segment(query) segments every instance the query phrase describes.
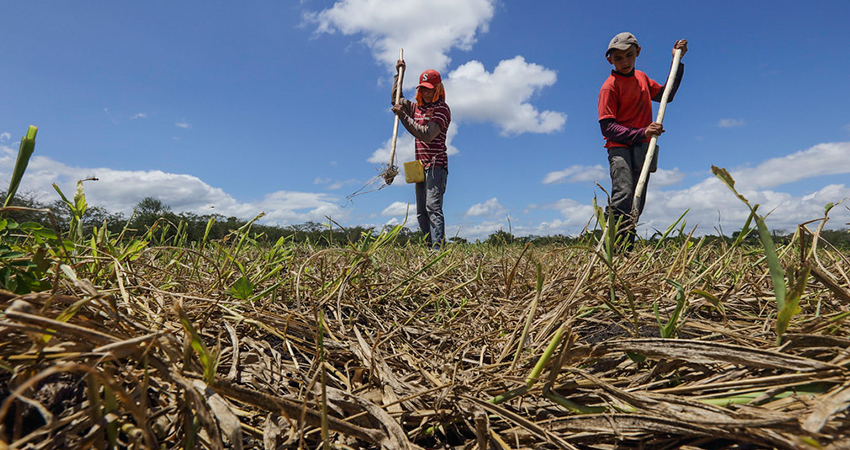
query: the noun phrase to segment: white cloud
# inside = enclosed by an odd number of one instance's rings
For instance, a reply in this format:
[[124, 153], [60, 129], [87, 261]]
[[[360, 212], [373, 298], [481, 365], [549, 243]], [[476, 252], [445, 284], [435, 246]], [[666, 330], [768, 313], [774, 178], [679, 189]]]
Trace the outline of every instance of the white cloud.
[[391, 219], [384, 223], [384, 227], [389, 227], [387, 226], [393, 227], [401, 223], [396, 217], [391, 218]]
[[[796, 194], [774, 190], [777, 186], [802, 180], [822, 176], [850, 173], [850, 162], [846, 156], [850, 151], [850, 142], [820, 144], [784, 157], [772, 158], [752, 168], [729, 169], [730, 174], [736, 182], [736, 189], [753, 204], [759, 204], [760, 215], [772, 212], [766, 220], [771, 229], [792, 230], [799, 224], [822, 217], [825, 204], [839, 202], [850, 197], [850, 188], [842, 184], [830, 184], [812, 192]], [[687, 220], [691, 223], [700, 223], [703, 233], [713, 233], [714, 227], [720, 225], [727, 231], [741, 228], [750, 211], [725, 185], [710, 174], [706, 179], [695, 185], [683, 190], [665, 191], [654, 189], [651, 182], [647, 198], [647, 207], [642, 218], [648, 228], [666, 229], [684, 210], [689, 209]], [[847, 208], [836, 208], [830, 213], [835, 225], [847, 223], [850, 218]]]
[[[493, 17], [496, 0], [432, 0], [426, 5], [411, 1], [385, 0], [339, 0], [329, 9], [304, 14], [305, 21], [316, 25], [318, 33], [334, 33], [338, 31], [345, 35], [364, 35], [362, 42], [372, 51], [373, 57], [394, 72], [399, 48], [404, 48], [405, 55], [411, 55], [409, 73], [418, 74], [427, 67], [442, 71], [451, 61], [447, 53], [454, 48], [468, 51], [476, 41], [476, 33], [487, 32], [489, 22]], [[437, 13], [439, 20], [428, 14], [423, 15], [423, 8]], [[409, 80], [416, 77], [405, 77]]]
[[[759, 204], [760, 215], [771, 213], [765, 220], [771, 229], [791, 231], [799, 224], [822, 217], [825, 204], [837, 203], [850, 198], [850, 187], [844, 184], [830, 184], [814, 191], [795, 193], [776, 190], [777, 186], [797, 181], [829, 175], [850, 173], [850, 163], [844, 155], [850, 154], [850, 142], [820, 144], [787, 156], [770, 159], [754, 167], [735, 168], [728, 170], [736, 182], [736, 189], [753, 204]], [[678, 219], [683, 212], [689, 211], [685, 218], [687, 233], [698, 224], [697, 235], [716, 233], [715, 229], [722, 229], [727, 235], [744, 225], [750, 210], [719, 180], [709, 173], [697, 184], [681, 189], [664, 189], [683, 181], [684, 175], [677, 169], [669, 171], [661, 170], [652, 177], [647, 195], [647, 206], [641, 217], [639, 230], [642, 235], [651, 235], [654, 230], [664, 230]], [[563, 219], [547, 220], [536, 227], [514, 228], [515, 234], [578, 234], [593, 214], [591, 205], [565, 198], [551, 205], [529, 205], [527, 213], [537, 210], [553, 209], [558, 211]], [[831, 210], [829, 223], [833, 229], [845, 227], [850, 220], [850, 210], [845, 206]], [[605, 207], [605, 197], [599, 200], [600, 206]]]
[[141, 112], [132, 116], [131, 119], [143, 119], [148, 117], [146, 113]]
[[313, 184], [318, 185], [327, 185], [326, 189], [331, 190], [336, 190], [341, 188], [347, 185], [355, 184], [361, 181], [360, 180], [352, 179], [337, 181], [335, 181], [331, 178], [327, 178], [315, 177]]
[[[396, 164], [399, 168], [400, 173], [399, 176], [403, 178], [403, 172], [402, 167], [404, 163], [414, 159], [415, 149], [414, 139], [404, 128], [400, 126], [396, 144]], [[384, 143], [382, 147], [374, 151], [367, 161], [371, 163], [386, 165], [389, 163], [389, 158], [392, 147], [392, 137], [390, 136]], [[458, 149], [452, 145], [453, 138], [457, 135], [459, 126], [451, 123], [446, 137], [447, 155], [450, 156], [460, 153]], [[451, 158], [448, 165], [451, 167]]]
[[600, 165], [590, 166], [581, 166], [575, 165], [560, 171], [551, 172], [546, 175], [542, 182], [545, 184], [549, 184], [567, 182], [604, 182], [608, 177], [608, 171]]
[[[749, 215], [749, 210], [722, 182], [712, 177], [690, 188], [676, 191], [658, 191], [651, 188], [647, 196], [647, 207], [641, 218], [641, 229], [647, 231], [655, 229], [664, 230], [684, 212], [689, 210], [685, 220], [689, 223], [688, 232], [694, 225], [699, 224], [697, 234], [713, 234], [716, 227], [721, 227], [727, 235], [733, 231], [741, 228]], [[814, 192], [796, 196], [789, 193], [768, 190], [756, 191], [739, 191], [753, 204], [760, 204], [759, 213], [763, 215], [772, 212], [765, 220], [770, 229], [791, 231], [799, 224], [822, 217], [825, 205], [831, 202], [836, 203], [850, 196], [850, 189], [843, 184], [826, 186]], [[830, 214], [833, 227], [842, 227], [850, 218], [846, 208], [835, 208]]]
[[487, 72], [482, 63], [475, 61], [470, 61], [451, 72], [445, 82], [447, 99], [454, 114], [462, 120], [491, 121], [500, 126], [502, 135], [514, 135], [526, 132], [549, 133], [562, 130], [567, 118], [565, 113], [547, 110], [542, 112], [529, 103], [530, 99], [542, 89], [554, 85], [558, 78], [554, 71], [532, 63], [527, 63], [523, 57], [517, 56], [512, 59], [501, 61], [492, 72]]
[[179, 128], [188, 129], [192, 127], [192, 125], [186, 122], [185, 119], [181, 122], [178, 122], [174, 124]]
[[681, 183], [684, 179], [685, 175], [677, 168], [670, 170], [661, 169], [659, 168], [656, 173], [651, 174], [650, 183], [656, 187], [663, 187], [675, 185]]
[[[447, 226], [447, 236], [453, 236], [458, 234], [462, 237], [473, 240], [478, 239], [483, 240], [496, 231], [503, 230], [507, 231], [509, 228], [507, 222], [495, 220], [486, 220], [476, 224], [464, 224], [458, 227], [456, 231], [450, 233]], [[517, 230], [513, 230], [515, 235]]]
[[718, 127], [722, 128], [741, 127], [745, 125], [744, 119], [736, 119], [726, 118], [720, 120], [717, 125]]
[[361, 182], [360, 180], [354, 179], [350, 179], [344, 180], [337, 181], [330, 183], [327, 187], [328, 190], [337, 190], [347, 185], [353, 185]]
[[528, 102], [539, 91], [554, 84], [557, 79], [556, 73], [539, 65], [527, 62], [520, 56], [500, 62], [490, 74], [479, 61], [468, 62], [447, 75], [444, 71], [452, 61], [447, 55], [451, 49], [471, 50], [478, 32], [486, 32], [495, 10], [496, 0], [433, 0], [426, 7], [439, 12], [440, 20], [421, 20], [411, 24], [411, 18], [421, 16], [423, 6], [415, 2], [391, 0], [339, 0], [329, 9], [305, 14], [305, 21], [316, 25], [318, 34], [340, 32], [345, 35], [364, 35], [362, 42], [370, 48], [375, 59], [394, 73], [399, 48], [404, 48], [407, 63], [406, 89], [414, 87], [418, 74], [425, 69], [436, 69], [442, 73], [448, 101], [454, 120], [491, 121], [497, 124], [505, 136], [528, 132], [549, 133], [562, 130], [566, 119], [566, 114], [555, 111], [540, 111]]
[[11, 134], [7, 132], [2, 132], [4, 133], [0, 133], [0, 142], [10, 140], [11, 138]]
[[757, 188], [768, 188], [809, 178], [818, 176], [850, 173], [850, 142], [818, 144], [806, 150], [800, 151], [783, 157], [773, 158], [765, 161], [753, 168], [747, 168], [730, 171], [737, 182], [743, 186]]
[[415, 206], [407, 202], [396, 201], [391, 204], [382, 211], [380, 215], [384, 216], [405, 217], [405, 215], [415, 215]]
[[592, 205], [578, 202], [572, 199], [562, 199], [552, 203], [543, 205], [532, 204], [528, 206], [527, 210], [523, 212], [528, 215], [531, 211], [548, 210], [556, 210], [564, 219], [545, 220], [536, 225], [529, 225], [514, 227], [514, 235], [535, 235], [539, 236], [563, 234], [568, 235], [573, 235], [577, 234], [585, 228], [594, 214]]
[[497, 201], [499, 200], [495, 197], [483, 203], [479, 203], [472, 206], [468, 209], [464, 215], [466, 217], [476, 217], [480, 216], [493, 217], [500, 216], [508, 211]]
[[[341, 207], [339, 198], [323, 193], [280, 191], [268, 194], [261, 201], [246, 203], [240, 202], [219, 188], [214, 187], [191, 175], [166, 173], [161, 171], [122, 171], [105, 168], [86, 168], [72, 167], [38, 155], [31, 160], [20, 190], [35, 193], [49, 202], [58, 197], [50, 184], [56, 183], [67, 196], [75, 191], [77, 180], [95, 175], [100, 181], [84, 183], [88, 204], [104, 207], [111, 212], [131, 213], [133, 206], [146, 197], [157, 198], [177, 212], [187, 211], [202, 214], [214, 213], [248, 219], [265, 211], [264, 223], [284, 225], [309, 221], [323, 221], [327, 215], [341, 221], [349, 217], [350, 213]], [[8, 180], [15, 162], [14, 155], [0, 156], [0, 180]]]

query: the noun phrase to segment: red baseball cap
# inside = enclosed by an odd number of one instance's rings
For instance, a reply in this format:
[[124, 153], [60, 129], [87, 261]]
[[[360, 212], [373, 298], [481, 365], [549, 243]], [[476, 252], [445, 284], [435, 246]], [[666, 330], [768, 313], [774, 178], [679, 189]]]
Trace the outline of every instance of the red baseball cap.
[[425, 87], [429, 89], [434, 89], [437, 85], [441, 83], [441, 77], [439, 73], [435, 70], [430, 69], [423, 71], [419, 78], [419, 85], [416, 87]]

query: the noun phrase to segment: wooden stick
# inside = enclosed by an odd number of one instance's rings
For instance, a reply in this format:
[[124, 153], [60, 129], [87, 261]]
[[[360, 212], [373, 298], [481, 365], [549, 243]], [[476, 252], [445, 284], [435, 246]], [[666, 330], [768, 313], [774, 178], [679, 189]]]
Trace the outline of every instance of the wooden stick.
[[[653, 135], [650, 141], [637, 185], [635, 191], [632, 208], [632, 215], [634, 218], [634, 223], [636, 226], [639, 215], [639, 206], [644, 188], [648, 178], [650, 166], [656, 150], [658, 135]], [[672, 89], [682, 55], [682, 49], [676, 49], [673, 58], [673, 62], [665, 87], [661, 100], [656, 121], [658, 123], [663, 123], [668, 98]]]
[[[389, 167], [388, 172], [393, 172], [395, 157], [399, 123], [399, 117], [394, 114], [394, 122], [390, 157], [388, 165]], [[398, 77], [396, 89], [395, 105], [399, 104], [401, 96], [403, 74], [404, 72], [404, 66], [398, 68]], [[392, 177], [387, 177], [387, 184], [390, 184], [397, 173], [392, 173]], [[403, 49], [400, 49], [399, 54], [399, 60], [403, 60]]]

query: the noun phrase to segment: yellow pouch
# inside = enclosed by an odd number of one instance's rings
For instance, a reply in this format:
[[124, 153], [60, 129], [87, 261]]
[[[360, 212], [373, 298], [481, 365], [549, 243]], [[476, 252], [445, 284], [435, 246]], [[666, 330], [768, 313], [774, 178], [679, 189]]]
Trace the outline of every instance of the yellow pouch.
[[404, 167], [405, 181], [408, 183], [416, 183], [425, 181], [424, 171], [422, 161], [416, 160], [404, 163]]

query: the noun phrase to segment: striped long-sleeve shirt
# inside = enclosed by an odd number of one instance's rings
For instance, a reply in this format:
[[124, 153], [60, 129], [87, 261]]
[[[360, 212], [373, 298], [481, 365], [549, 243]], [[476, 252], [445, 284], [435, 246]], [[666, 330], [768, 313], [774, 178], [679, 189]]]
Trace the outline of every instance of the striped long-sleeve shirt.
[[[415, 137], [415, 159], [421, 161], [426, 169], [433, 164], [448, 169], [446, 137], [451, 120], [451, 112], [449, 107], [442, 99], [436, 102], [419, 105], [402, 97], [401, 101], [405, 112], [400, 118], [401, 124]], [[395, 94], [395, 87], [392, 91], [394, 102]], [[434, 128], [435, 125], [439, 127], [438, 133]]]

